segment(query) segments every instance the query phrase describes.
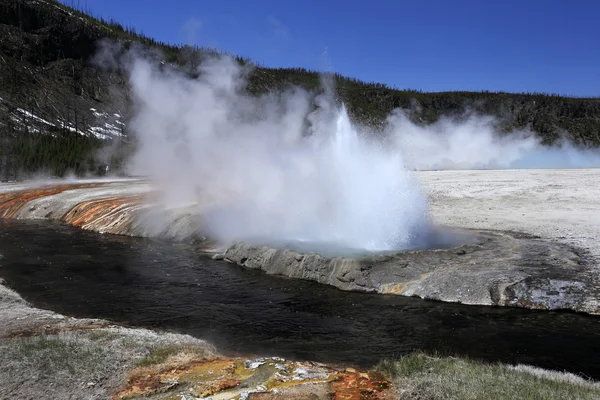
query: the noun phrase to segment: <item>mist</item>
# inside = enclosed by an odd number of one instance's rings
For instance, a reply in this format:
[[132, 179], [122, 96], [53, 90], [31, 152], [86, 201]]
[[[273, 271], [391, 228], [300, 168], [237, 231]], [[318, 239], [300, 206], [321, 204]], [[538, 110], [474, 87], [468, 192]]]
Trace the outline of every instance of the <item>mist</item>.
[[392, 147], [370, 140], [350, 122], [344, 107], [335, 103], [329, 90], [316, 97], [300, 89], [255, 97], [243, 93], [248, 71], [228, 57], [208, 60], [201, 65], [198, 79], [191, 80], [176, 71], [160, 67], [142, 58], [136, 58], [130, 65], [130, 81], [135, 104], [135, 113], [130, 125], [138, 138], [138, 149], [129, 166], [129, 173], [149, 176], [161, 190], [164, 203], [169, 207], [200, 203], [209, 205], [203, 212], [202, 230], [221, 241], [230, 241], [239, 239], [288, 240], [337, 244], [341, 246], [378, 250], [408, 248], [423, 240], [428, 224], [426, 200], [410, 173], [405, 169], [401, 154]]
[[399, 151], [403, 154], [407, 167], [416, 170], [450, 170], [540, 168], [600, 168], [600, 149], [581, 149], [563, 139], [553, 146], [542, 145], [540, 136], [529, 130], [520, 130], [502, 134], [497, 131], [498, 120], [490, 116], [470, 115], [457, 118], [443, 117], [435, 123], [423, 126], [411, 122], [404, 110], [396, 110], [387, 118], [388, 134], [396, 138]]
[[502, 136], [496, 135], [492, 118], [474, 116], [460, 121], [444, 118], [435, 124], [423, 127], [412, 123], [400, 109], [388, 116], [384, 135], [377, 135], [369, 129], [352, 123], [344, 106], [334, 100], [331, 82], [324, 82], [325, 91], [317, 95], [296, 87], [280, 93], [251, 96], [244, 92], [250, 70], [227, 56], [205, 60], [198, 68], [198, 78], [192, 79], [175, 69], [145, 57], [129, 54], [127, 65], [135, 111], [128, 127], [136, 136], [138, 147], [127, 168], [129, 174], [148, 176], [160, 191], [165, 208], [202, 204], [202, 218], [199, 229], [219, 241], [258, 240], [263, 243], [289, 241], [332, 244], [367, 250], [399, 250], [427, 247], [434, 229], [429, 223], [427, 201], [410, 170], [530, 167], [600, 166], [599, 154], [568, 147], [546, 148], [529, 132], [516, 132]]

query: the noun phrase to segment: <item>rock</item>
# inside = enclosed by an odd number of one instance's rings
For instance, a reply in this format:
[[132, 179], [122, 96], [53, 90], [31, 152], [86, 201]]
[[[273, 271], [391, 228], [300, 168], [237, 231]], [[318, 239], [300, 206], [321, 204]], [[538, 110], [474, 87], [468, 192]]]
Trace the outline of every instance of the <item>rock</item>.
[[589, 271], [584, 258], [574, 249], [566, 244], [554, 243], [518, 233], [487, 231], [473, 231], [473, 242], [455, 248], [431, 250], [408, 251], [362, 258], [325, 257], [318, 254], [302, 253], [288, 249], [279, 249], [240, 242], [234, 244], [224, 253], [224, 258], [234, 263], [250, 268], [261, 269], [267, 273], [315, 281], [345, 290], [412, 296], [443, 301], [477, 305], [511, 306], [547, 310], [566, 309], [600, 315], [600, 307], [595, 299], [600, 295], [600, 291]]
[[[342, 370], [332, 366], [306, 361], [293, 361], [270, 357], [251, 360], [239, 358], [231, 359], [215, 359], [185, 364], [171, 371], [156, 368], [148, 375], [131, 374], [126, 385], [114, 398], [147, 397], [160, 393], [166, 398], [194, 399], [199, 398], [265, 400], [319, 399], [356, 399], [360, 398], [379, 399], [396, 399], [398, 395], [393, 384], [379, 374], [369, 371], [360, 371], [350, 368]], [[178, 385], [164, 386], [164, 382], [178, 382]]]

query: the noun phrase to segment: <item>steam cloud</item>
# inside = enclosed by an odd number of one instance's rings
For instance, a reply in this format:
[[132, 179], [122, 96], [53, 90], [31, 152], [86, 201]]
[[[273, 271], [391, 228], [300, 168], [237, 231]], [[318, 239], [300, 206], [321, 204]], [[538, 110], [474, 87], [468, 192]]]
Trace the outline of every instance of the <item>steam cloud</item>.
[[426, 202], [410, 174], [404, 169], [401, 154], [392, 147], [365, 139], [351, 123], [345, 110], [334, 105], [327, 92], [317, 98], [318, 108], [311, 112], [312, 100], [310, 94], [298, 88], [278, 95], [270, 94], [255, 98], [241, 92], [247, 73], [228, 57], [206, 61], [201, 65], [199, 80], [190, 80], [173, 71], [160, 71], [144, 59], [136, 59], [131, 66], [131, 83], [137, 109], [132, 125], [141, 142], [131, 166], [132, 172], [150, 176], [165, 193], [167, 203], [195, 202], [201, 196], [204, 202], [213, 202], [214, 208], [204, 214], [204, 228], [220, 240], [253, 238], [335, 243], [355, 248], [378, 249], [407, 248], [417, 242], [427, 227]]
[[420, 170], [477, 169], [551, 168], [585, 168], [600, 167], [600, 152], [596, 149], [587, 149], [577, 148], [565, 140], [552, 147], [542, 145], [539, 137], [529, 131], [516, 131], [501, 136], [495, 129], [495, 119], [488, 116], [472, 116], [460, 120], [448, 118], [442, 118], [436, 123], [426, 126], [418, 126], [411, 122], [403, 111], [397, 110], [388, 117], [388, 127], [393, 135], [398, 139], [399, 148], [405, 158], [405, 162], [410, 168]]
[[353, 125], [344, 108], [333, 102], [330, 89], [317, 97], [298, 88], [256, 97], [243, 93], [248, 71], [226, 56], [205, 61], [199, 67], [199, 78], [193, 80], [176, 71], [141, 57], [133, 57], [128, 66], [135, 110], [130, 126], [138, 138], [139, 148], [129, 166], [129, 172], [149, 176], [163, 192], [166, 204], [178, 205], [200, 201], [213, 206], [204, 213], [203, 229], [221, 241], [254, 238], [334, 243], [355, 248], [378, 250], [396, 250], [425, 246], [431, 230], [428, 220], [426, 200], [408, 169], [539, 167], [546, 166], [600, 166], [600, 156], [592, 152], [581, 152], [565, 144], [562, 149], [542, 147], [533, 135], [523, 132], [501, 137], [494, 134], [492, 118], [474, 117], [459, 122], [444, 118], [434, 125], [423, 127], [412, 124], [401, 110], [389, 116], [384, 139], [374, 139], [369, 129]]

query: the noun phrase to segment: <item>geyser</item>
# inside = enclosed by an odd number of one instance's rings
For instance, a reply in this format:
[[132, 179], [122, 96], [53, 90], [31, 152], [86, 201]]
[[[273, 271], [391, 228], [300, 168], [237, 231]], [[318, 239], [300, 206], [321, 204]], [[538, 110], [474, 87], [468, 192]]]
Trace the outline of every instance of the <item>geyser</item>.
[[[199, 67], [199, 79], [189, 79], [180, 72], [164, 67], [160, 68], [146, 59], [137, 56], [130, 65], [130, 79], [136, 110], [131, 126], [140, 142], [129, 172], [149, 176], [162, 191], [166, 204], [180, 204], [208, 198], [215, 206], [202, 212], [201, 229], [216, 239], [227, 242], [257, 238], [267, 241], [302, 241], [308, 243], [335, 243], [343, 247], [372, 250], [399, 250], [422, 246], [427, 239], [429, 228], [426, 200], [404, 164], [401, 155], [391, 138], [374, 140], [369, 132], [352, 124], [344, 107], [335, 103], [330, 90], [316, 97], [296, 87], [280, 94], [248, 95], [242, 89], [246, 84], [247, 71], [230, 58], [224, 57], [206, 61]], [[319, 107], [310, 112], [315, 101]]]
[[[324, 82], [325, 91], [317, 96], [295, 87], [275, 93], [251, 95], [246, 92], [249, 70], [228, 56], [204, 60], [191, 78], [179, 70], [131, 51], [125, 58], [135, 109], [129, 128], [138, 138], [138, 149], [129, 166], [130, 174], [150, 176], [161, 193], [167, 209], [201, 203], [199, 231], [227, 244], [237, 240], [261, 240], [264, 244], [288, 242], [332, 244], [341, 248], [375, 251], [403, 250], [436, 246], [436, 234], [429, 225], [426, 200], [408, 169], [467, 169], [480, 168], [600, 166], [600, 153], [596, 150], [581, 150], [566, 142], [554, 147], [543, 146], [529, 130], [500, 135], [496, 131], [494, 118], [474, 115], [457, 119], [443, 118], [428, 126], [417, 126], [400, 110], [392, 112], [382, 135], [352, 123], [343, 105], [335, 102], [330, 83]], [[151, 222], [154, 227], [162, 223], [155, 216]]]

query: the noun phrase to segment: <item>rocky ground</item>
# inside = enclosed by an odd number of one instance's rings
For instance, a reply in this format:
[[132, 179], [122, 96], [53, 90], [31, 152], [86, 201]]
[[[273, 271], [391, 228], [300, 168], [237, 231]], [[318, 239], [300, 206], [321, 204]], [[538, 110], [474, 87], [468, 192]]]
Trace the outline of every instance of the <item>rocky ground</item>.
[[218, 254], [213, 258], [222, 259], [249, 268], [260, 269], [270, 274], [315, 281], [347, 290], [422, 297], [421, 298], [475, 305], [511, 306], [535, 309], [567, 309], [600, 315], [600, 287], [597, 275], [593, 273], [584, 257], [567, 245], [541, 240], [537, 238], [508, 232], [482, 231], [472, 230], [468, 243], [446, 249], [411, 251], [357, 258], [329, 258], [314, 254], [304, 254], [296, 251], [240, 242], [229, 247], [224, 254]]
[[466, 228], [507, 230], [527, 233], [551, 240], [576, 246], [588, 251], [598, 265], [600, 261], [600, 180], [600, 169], [574, 169], [550, 170], [500, 170], [478, 171], [426, 171], [415, 173], [429, 199], [432, 219], [439, 224]]

